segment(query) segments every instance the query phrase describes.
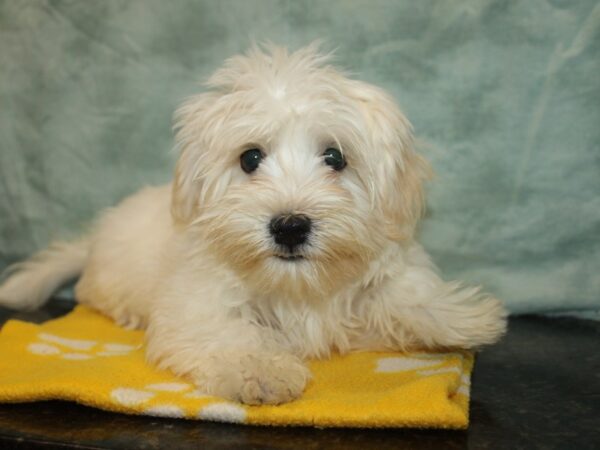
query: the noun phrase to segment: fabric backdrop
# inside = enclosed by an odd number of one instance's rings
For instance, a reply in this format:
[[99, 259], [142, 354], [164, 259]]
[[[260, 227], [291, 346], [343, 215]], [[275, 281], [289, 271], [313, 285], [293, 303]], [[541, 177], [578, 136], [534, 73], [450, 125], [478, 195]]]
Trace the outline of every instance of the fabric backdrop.
[[422, 152], [431, 160], [438, 177], [429, 185], [429, 212], [421, 232], [422, 240], [448, 278], [456, 277], [481, 284], [506, 301], [513, 312], [539, 311], [600, 310], [600, 4], [592, 1], [542, 0], [520, 1], [376, 1], [372, 0], [284, 1], [111, 0], [95, 1], [0, 0], [0, 268], [47, 244], [52, 239], [74, 236], [89, 224], [95, 213], [142, 186], [168, 181], [173, 167], [171, 113], [185, 96], [200, 91], [199, 82], [219, 66], [223, 59], [247, 48], [253, 40], [266, 40], [296, 48], [321, 37], [327, 49], [337, 48], [337, 64], [351, 70], [356, 76], [390, 90], [416, 128]]

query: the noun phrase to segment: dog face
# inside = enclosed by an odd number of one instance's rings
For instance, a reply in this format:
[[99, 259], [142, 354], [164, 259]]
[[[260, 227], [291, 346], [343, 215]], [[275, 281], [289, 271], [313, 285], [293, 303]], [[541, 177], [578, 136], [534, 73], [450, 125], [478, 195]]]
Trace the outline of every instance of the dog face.
[[319, 297], [327, 295], [361, 273], [382, 251], [389, 241], [410, 238], [423, 206], [422, 180], [428, 175], [428, 166], [413, 150], [410, 124], [387, 95], [373, 86], [347, 78], [326, 64], [328, 59], [311, 46], [291, 54], [282, 49], [272, 48], [265, 52], [256, 48], [245, 55], [232, 58], [208, 80], [209, 91], [190, 99], [176, 113], [177, 143], [181, 152], [173, 185], [172, 210], [175, 221], [197, 231], [217, 257], [237, 272], [249, 285], [261, 292], [275, 292], [294, 297]]

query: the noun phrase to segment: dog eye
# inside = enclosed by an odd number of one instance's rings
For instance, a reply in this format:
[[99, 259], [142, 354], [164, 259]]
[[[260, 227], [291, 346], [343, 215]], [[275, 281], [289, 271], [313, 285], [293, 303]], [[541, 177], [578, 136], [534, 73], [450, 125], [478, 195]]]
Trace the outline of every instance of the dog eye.
[[340, 171], [345, 168], [347, 164], [345, 159], [339, 149], [333, 148], [327, 148], [323, 154], [325, 163], [330, 166], [336, 171]]
[[265, 157], [261, 150], [256, 148], [252, 148], [245, 151], [241, 154], [240, 159], [240, 164], [243, 171], [247, 173], [251, 173], [257, 169], [261, 161]]

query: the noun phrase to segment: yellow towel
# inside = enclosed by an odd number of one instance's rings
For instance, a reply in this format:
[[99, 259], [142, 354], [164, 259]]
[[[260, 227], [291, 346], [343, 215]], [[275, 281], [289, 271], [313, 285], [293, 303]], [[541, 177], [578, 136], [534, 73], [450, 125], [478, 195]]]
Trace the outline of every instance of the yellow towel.
[[248, 406], [205, 395], [188, 382], [167, 372], [156, 370], [144, 362], [143, 332], [121, 329], [105, 317], [83, 306], [79, 306], [67, 316], [38, 325], [16, 321], [8, 321], [0, 332], [0, 402], [25, 402], [54, 399], [68, 400], [115, 412], [263, 425], [309, 425], [321, 427], [409, 427], [466, 428], [468, 424], [468, 411], [470, 376], [473, 365], [473, 354], [466, 352], [432, 354], [358, 353], [310, 363], [313, 377], [302, 397], [294, 402], [277, 406]]

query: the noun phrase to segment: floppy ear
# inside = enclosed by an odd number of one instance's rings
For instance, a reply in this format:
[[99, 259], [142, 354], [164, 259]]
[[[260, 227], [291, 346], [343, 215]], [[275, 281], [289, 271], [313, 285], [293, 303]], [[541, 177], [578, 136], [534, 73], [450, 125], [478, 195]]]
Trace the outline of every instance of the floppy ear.
[[393, 169], [395, 173], [390, 179], [388, 192], [391, 194], [384, 199], [383, 210], [387, 221], [386, 225], [388, 236], [392, 239], [399, 240], [413, 237], [417, 224], [425, 212], [426, 200], [423, 183], [431, 178], [432, 172], [430, 165], [423, 157], [414, 151], [413, 143], [409, 148], [403, 149], [402, 164], [396, 164]]
[[372, 174], [375, 178], [375, 197], [382, 210], [385, 222], [385, 233], [391, 240], [400, 240], [412, 237], [418, 222], [424, 212], [425, 206], [424, 181], [431, 178], [432, 173], [429, 163], [414, 150], [414, 140], [411, 125], [390, 96], [380, 89], [362, 82], [356, 82], [355, 96], [361, 103], [363, 111], [367, 118], [368, 130], [372, 147], [379, 156]]
[[176, 147], [179, 151], [179, 157], [176, 164], [171, 197], [171, 212], [175, 221], [179, 223], [188, 223], [196, 216], [198, 212], [202, 187], [202, 159], [207, 143], [205, 128], [208, 121], [207, 111], [215, 99], [215, 92], [208, 92], [190, 98], [177, 109], [174, 116], [174, 123]]

